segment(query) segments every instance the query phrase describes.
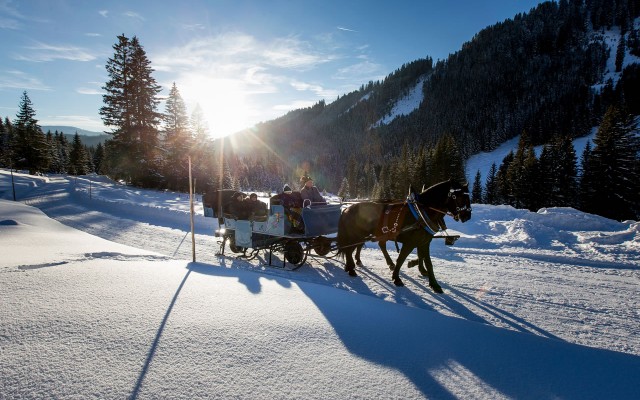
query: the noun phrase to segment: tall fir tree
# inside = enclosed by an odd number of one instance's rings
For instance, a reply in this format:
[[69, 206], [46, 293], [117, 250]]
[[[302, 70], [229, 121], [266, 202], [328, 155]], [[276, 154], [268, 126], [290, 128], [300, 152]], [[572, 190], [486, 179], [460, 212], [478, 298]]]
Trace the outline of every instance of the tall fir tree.
[[481, 180], [481, 175], [480, 170], [477, 170], [474, 181], [472, 189], [471, 198], [471, 202], [479, 204], [483, 203], [483, 192]]
[[489, 204], [495, 205], [499, 204], [498, 202], [497, 183], [496, 179], [497, 169], [495, 162], [491, 166], [486, 180], [485, 189], [484, 203]]
[[[639, 218], [640, 188], [640, 177], [638, 169], [638, 153], [640, 149], [637, 137], [634, 132], [633, 118], [615, 106], [610, 106], [606, 113], [594, 139], [595, 146], [586, 163], [583, 173], [582, 194], [586, 196], [583, 206], [586, 211], [617, 220], [634, 219]], [[589, 178], [585, 184], [585, 177]]]
[[190, 157], [193, 144], [193, 138], [190, 129], [186, 106], [174, 81], [166, 102], [166, 107], [164, 117], [165, 124], [163, 145], [164, 153], [164, 175], [167, 181], [168, 187], [175, 190], [186, 191], [188, 188], [188, 157]]
[[514, 159], [514, 154], [511, 150], [503, 159], [496, 174], [496, 202], [491, 204], [503, 204], [514, 205], [512, 198], [512, 183], [509, 179], [508, 172]]
[[73, 139], [71, 146], [71, 150], [69, 154], [69, 166], [70, 168], [69, 173], [73, 175], [82, 175], [87, 174], [88, 170], [87, 166], [88, 162], [88, 157], [85, 149], [80, 138], [78, 133], [76, 132]]
[[158, 127], [161, 116], [157, 111], [158, 100], [157, 95], [161, 89], [152, 76], [153, 70], [144, 50], [135, 36], [131, 39], [121, 34], [113, 47], [115, 55], [107, 61], [106, 68], [109, 78], [103, 89], [107, 92], [103, 97], [104, 106], [99, 111], [105, 125], [112, 127], [111, 133], [113, 137], [108, 145], [109, 166], [114, 177], [130, 179], [132, 183], [145, 186], [155, 185], [160, 178], [158, 146], [159, 142]]
[[432, 152], [430, 163], [429, 178], [425, 185], [430, 186], [445, 180], [452, 179], [462, 183], [467, 181], [465, 174], [465, 163], [460, 149], [452, 135], [447, 134], [442, 137], [438, 141]]
[[18, 108], [18, 112], [13, 123], [14, 133], [12, 146], [13, 150], [12, 155], [14, 167], [28, 169], [30, 173], [43, 172], [47, 171], [49, 162], [46, 138], [35, 118], [36, 112], [26, 91], [24, 91]]

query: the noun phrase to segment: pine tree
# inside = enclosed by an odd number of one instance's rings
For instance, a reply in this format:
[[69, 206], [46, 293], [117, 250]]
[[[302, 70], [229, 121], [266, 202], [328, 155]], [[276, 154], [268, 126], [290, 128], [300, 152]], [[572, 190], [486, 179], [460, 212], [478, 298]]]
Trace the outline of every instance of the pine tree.
[[189, 119], [187, 113], [186, 106], [174, 81], [166, 102], [166, 108], [164, 116], [165, 126], [165, 133], [163, 146], [165, 156], [164, 161], [164, 175], [168, 182], [169, 188], [185, 192], [188, 188], [188, 158], [191, 154], [193, 142], [189, 126]]
[[13, 165], [17, 168], [28, 168], [30, 173], [42, 172], [46, 172], [49, 162], [46, 138], [35, 118], [36, 113], [26, 91], [24, 91], [20, 102], [18, 113], [13, 123], [14, 131], [13, 144]]
[[93, 157], [93, 159], [94, 169], [97, 174], [103, 174], [102, 163], [105, 157], [104, 150], [102, 143], [98, 143], [95, 150]]
[[4, 167], [9, 165], [8, 161], [9, 151], [9, 139], [8, 130], [3, 123], [0, 118], [0, 166]]
[[349, 182], [347, 177], [344, 177], [343, 179], [337, 195], [342, 199], [345, 200], [349, 198], [350, 198], [350, 187]]
[[523, 180], [519, 183], [517, 196], [522, 207], [534, 211], [538, 210], [541, 204], [538, 190], [541, 185], [539, 181], [539, 164], [534, 151], [533, 147], [529, 147], [523, 164], [521, 178]]
[[355, 155], [352, 155], [347, 163], [347, 174], [346, 178], [348, 183], [348, 196], [351, 198], [358, 198], [361, 191], [358, 185], [360, 173], [360, 167], [356, 159]]
[[508, 177], [508, 173], [510, 166], [514, 159], [514, 154], [512, 150], [508, 155], [504, 157], [496, 174], [496, 204], [505, 204], [514, 205], [512, 193], [513, 192], [512, 183]]
[[621, 72], [622, 70], [624, 58], [626, 50], [626, 45], [625, 36], [621, 35], [616, 52], [615, 63], [615, 72]]
[[638, 153], [640, 149], [638, 139], [633, 130], [633, 122], [630, 116], [614, 106], [610, 106], [606, 113], [594, 139], [595, 146], [586, 167], [592, 169], [588, 171], [584, 170], [584, 174], [593, 174], [593, 180], [597, 185], [594, 193], [585, 206], [586, 211], [594, 213], [618, 220], [638, 218], [638, 204], [640, 200], [640, 177], [638, 173]]
[[76, 132], [73, 139], [69, 156], [69, 160], [70, 168], [69, 173], [73, 175], [83, 175], [87, 174], [88, 170], [87, 166], [88, 160], [87, 154], [78, 133]]
[[486, 181], [484, 203], [487, 204], [498, 205], [497, 183], [496, 179], [497, 169], [495, 162], [491, 165]]
[[452, 179], [462, 183], [467, 181], [465, 174], [464, 160], [460, 149], [452, 135], [446, 134], [438, 141], [433, 151], [430, 162], [431, 169], [429, 171], [429, 181], [425, 183], [429, 186], [446, 180]]
[[131, 179], [132, 183], [148, 186], [157, 184], [159, 177], [158, 131], [157, 127], [161, 116], [156, 110], [158, 105], [157, 94], [161, 91], [152, 75], [153, 70], [144, 50], [135, 36], [130, 40], [122, 34], [118, 39], [118, 43], [113, 46], [114, 56], [108, 60], [106, 67], [110, 79], [103, 88], [107, 93], [103, 96], [104, 106], [99, 110], [105, 125], [113, 127], [108, 153], [111, 158], [108, 164], [116, 178], [121, 177]]
[[481, 204], [483, 201], [483, 193], [481, 179], [481, 175], [480, 170], [477, 170], [477, 171], [473, 185], [471, 196], [471, 201], [474, 203]]

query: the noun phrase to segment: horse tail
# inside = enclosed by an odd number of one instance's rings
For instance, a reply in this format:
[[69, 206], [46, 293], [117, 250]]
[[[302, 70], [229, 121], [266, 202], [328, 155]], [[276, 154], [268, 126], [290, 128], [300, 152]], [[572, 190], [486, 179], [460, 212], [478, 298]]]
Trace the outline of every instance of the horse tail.
[[347, 226], [347, 220], [349, 217], [348, 211], [352, 206], [342, 211], [338, 222], [337, 243], [338, 248], [337, 250], [336, 257], [344, 259], [345, 248], [350, 244], [347, 237], [348, 233]]

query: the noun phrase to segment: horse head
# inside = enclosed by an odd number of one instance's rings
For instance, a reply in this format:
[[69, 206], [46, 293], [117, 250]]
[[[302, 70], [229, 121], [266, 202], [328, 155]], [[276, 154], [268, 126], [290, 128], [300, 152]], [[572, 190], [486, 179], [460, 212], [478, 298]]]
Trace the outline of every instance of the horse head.
[[462, 185], [454, 181], [450, 181], [451, 185], [449, 191], [447, 205], [448, 210], [456, 221], [460, 220], [463, 223], [467, 221], [471, 218], [471, 210], [472, 212], [469, 193], [468, 182]]
[[456, 181], [450, 180], [441, 182], [428, 188], [420, 193], [415, 195], [417, 202], [424, 206], [439, 210], [452, 216], [456, 221], [467, 222], [471, 217], [471, 205], [468, 187], [468, 183], [462, 185]]

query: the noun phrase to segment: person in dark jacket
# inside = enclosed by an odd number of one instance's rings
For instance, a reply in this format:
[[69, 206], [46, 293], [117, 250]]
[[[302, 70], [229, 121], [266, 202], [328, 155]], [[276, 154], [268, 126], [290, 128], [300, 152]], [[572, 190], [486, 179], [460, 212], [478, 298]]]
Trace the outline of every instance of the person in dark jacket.
[[249, 200], [245, 200], [247, 210], [251, 216], [263, 216], [267, 215], [267, 205], [263, 202], [259, 200], [256, 193], [251, 193], [248, 199]]
[[293, 192], [288, 184], [285, 184], [283, 188], [283, 192], [280, 196], [281, 203], [284, 207], [286, 215], [291, 225], [291, 233], [304, 233], [304, 224], [301, 213], [302, 213], [302, 200], [300, 192]]
[[236, 192], [233, 196], [230, 203], [228, 208], [230, 213], [234, 215], [236, 219], [240, 219], [245, 220], [249, 218], [250, 213], [246, 204], [244, 201], [245, 194], [241, 192]]
[[303, 186], [300, 192], [303, 202], [304, 207], [308, 206], [326, 205], [327, 203], [320, 193], [317, 187], [313, 185], [313, 179], [306, 175], [301, 178], [301, 182]]

